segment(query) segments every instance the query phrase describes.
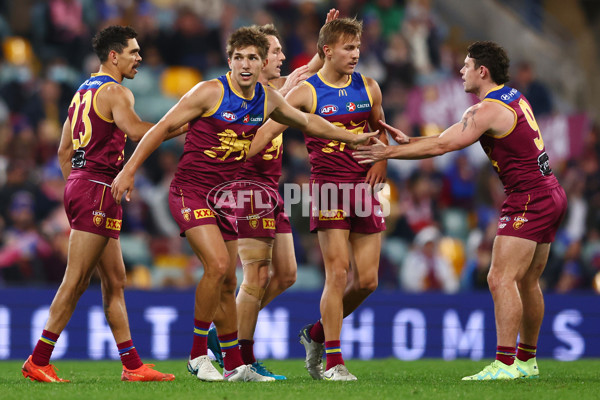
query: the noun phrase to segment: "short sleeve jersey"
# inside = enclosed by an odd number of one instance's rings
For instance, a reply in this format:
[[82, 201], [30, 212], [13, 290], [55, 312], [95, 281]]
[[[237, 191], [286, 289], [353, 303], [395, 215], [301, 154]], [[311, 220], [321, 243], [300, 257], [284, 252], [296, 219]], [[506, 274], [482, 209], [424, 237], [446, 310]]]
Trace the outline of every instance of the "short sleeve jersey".
[[[313, 100], [313, 107], [310, 112], [322, 117], [334, 125], [344, 128], [352, 133], [360, 134], [368, 130], [368, 120], [372, 106], [372, 98], [365, 78], [362, 74], [355, 72], [349, 78], [346, 85], [338, 87], [330, 84], [324, 80], [320, 73], [315, 74], [302, 83], [311, 88]], [[305, 134], [305, 140], [309, 154], [311, 166], [311, 174], [313, 179], [332, 179], [336, 181], [346, 182], [364, 179], [370, 166], [358, 163], [352, 156], [352, 151], [342, 142], [312, 137]]]
[[254, 92], [251, 98], [246, 98], [232, 87], [230, 73], [216, 79], [223, 88], [221, 97], [213, 109], [191, 121], [184, 145], [184, 150], [179, 162], [176, 174], [172, 184], [177, 186], [209, 189], [223, 182], [234, 180], [249, 151], [250, 145], [258, 129], [263, 124], [267, 105], [267, 93], [265, 89], [260, 83], [256, 84]]
[[111, 184], [113, 180], [121, 169], [124, 161], [124, 149], [127, 135], [118, 128], [113, 120], [101, 114], [97, 107], [97, 94], [111, 84], [119, 84], [114, 78], [106, 74], [93, 74], [79, 87], [72, 100], [68, 110], [74, 154], [72, 160], [72, 170], [69, 178], [97, 180], [106, 184]]
[[557, 186], [558, 182], [551, 169], [540, 130], [533, 114], [531, 106], [524, 96], [517, 89], [502, 85], [490, 90], [482, 100], [498, 103], [510, 110], [515, 115], [515, 123], [509, 131], [500, 137], [496, 137], [486, 134], [482, 135], [479, 140], [481, 145], [501, 179], [506, 193], [528, 191], [534, 189], [541, 189]]

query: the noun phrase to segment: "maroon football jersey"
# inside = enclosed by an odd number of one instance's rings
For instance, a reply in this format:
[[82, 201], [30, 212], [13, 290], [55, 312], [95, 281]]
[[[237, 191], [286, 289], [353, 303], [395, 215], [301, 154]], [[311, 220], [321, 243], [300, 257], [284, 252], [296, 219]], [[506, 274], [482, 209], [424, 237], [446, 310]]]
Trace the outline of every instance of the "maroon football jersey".
[[72, 170], [69, 178], [75, 178], [96, 180], [110, 185], [122, 167], [124, 160], [123, 154], [126, 141], [126, 136], [116, 125], [113, 120], [99, 114], [96, 103], [97, 93], [112, 84], [119, 84], [114, 78], [106, 74], [92, 74], [93, 75], [79, 87], [72, 100], [68, 112], [68, 117], [70, 122], [74, 152], [72, 159]]
[[280, 135], [274, 139], [262, 150], [257, 154], [246, 161], [238, 174], [238, 179], [253, 180], [267, 184], [272, 187], [277, 188], [282, 172], [282, 155], [283, 151], [282, 140], [283, 134]]
[[223, 87], [222, 97], [213, 109], [191, 121], [184, 145], [184, 151], [180, 159], [172, 185], [197, 188], [211, 189], [215, 186], [227, 181], [233, 181], [248, 153], [251, 142], [259, 128], [263, 123], [267, 105], [265, 88], [257, 82], [252, 98], [245, 98], [231, 86], [230, 73], [216, 79]]
[[[354, 72], [351, 76], [348, 83], [342, 87], [335, 87], [326, 82], [319, 73], [312, 76], [302, 83], [311, 88], [313, 95], [313, 108], [310, 112], [322, 117], [337, 126], [344, 128], [352, 133], [359, 134], [368, 130], [368, 119], [371, 111], [372, 101], [365, 78], [359, 73]], [[310, 158], [312, 179], [330, 179], [347, 182], [360, 180], [365, 177], [371, 165], [365, 164], [359, 164], [352, 155], [352, 151], [345, 143], [341, 142], [312, 137], [305, 134], [305, 140]]]
[[502, 84], [490, 91], [483, 100], [499, 103], [514, 113], [515, 117], [515, 124], [512, 129], [501, 137], [495, 137], [485, 134], [480, 137], [479, 142], [499, 175], [506, 193], [527, 191], [533, 189], [547, 188], [557, 186], [558, 182], [551, 169], [540, 130], [534, 116], [530, 105], [524, 96], [518, 91]]

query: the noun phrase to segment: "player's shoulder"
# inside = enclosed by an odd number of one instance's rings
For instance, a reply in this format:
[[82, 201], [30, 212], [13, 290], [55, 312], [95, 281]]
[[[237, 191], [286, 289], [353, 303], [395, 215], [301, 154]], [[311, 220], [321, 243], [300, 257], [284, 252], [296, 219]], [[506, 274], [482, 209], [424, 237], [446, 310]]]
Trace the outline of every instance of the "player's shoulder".
[[110, 82], [102, 86], [102, 90], [98, 92], [98, 96], [97, 100], [101, 102], [108, 101], [108, 104], [117, 105], [122, 105], [126, 103], [134, 103], [134, 95], [130, 89], [122, 85], [115, 82]]

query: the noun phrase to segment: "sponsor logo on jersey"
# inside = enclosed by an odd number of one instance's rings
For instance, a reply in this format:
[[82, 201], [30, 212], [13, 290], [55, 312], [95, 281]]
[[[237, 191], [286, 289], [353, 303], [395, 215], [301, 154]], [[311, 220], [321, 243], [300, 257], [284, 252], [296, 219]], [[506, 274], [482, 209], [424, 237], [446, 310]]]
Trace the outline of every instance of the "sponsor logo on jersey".
[[93, 211], [93, 221], [96, 226], [99, 227], [101, 226], [103, 222], [106, 215], [105, 213], [99, 210], [95, 211]]
[[185, 221], [188, 222], [189, 222], [191, 218], [191, 214], [192, 210], [190, 208], [186, 207], [181, 209], [181, 212]]
[[322, 221], [331, 221], [342, 220], [346, 217], [346, 213], [342, 210], [338, 209], [333, 209], [335, 210], [320, 210], [319, 213], [319, 220]]
[[356, 103], [352, 102], [348, 102], [347, 104], [346, 102], [346, 109], [348, 112], [352, 112], [363, 109], [370, 108], [371, 104], [368, 102], [360, 102]]
[[105, 227], [110, 230], [120, 231], [121, 229], [122, 221], [117, 219], [107, 218]]
[[515, 221], [513, 224], [513, 228], [516, 230], [521, 229], [524, 224], [524, 223], [528, 222], [528, 219], [524, 217], [518, 216], [520, 217], [515, 217]]
[[320, 110], [319, 113], [323, 115], [330, 115], [334, 114], [338, 111], [338, 107], [336, 105], [332, 105], [331, 104], [323, 106]]
[[197, 209], [193, 211], [195, 219], [199, 219], [208, 218], [212, 217], [213, 219], [215, 217], [214, 212], [210, 209]]
[[237, 119], [237, 118], [236, 114], [230, 111], [225, 111], [221, 113], [221, 115], [225, 120], [229, 121], [233, 121]]
[[499, 224], [499, 229], [502, 229], [506, 227], [506, 223], [503, 223]]
[[511, 91], [502, 95], [501, 94], [501, 99], [505, 101], [507, 101], [509, 100], [516, 95], [517, 91], [517, 90], [513, 88]]
[[247, 114], [243, 119], [243, 123], [253, 123], [255, 124], [260, 123], [258, 124], [262, 123], [263, 119], [263, 116], [260, 114]]
[[264, 218], [263, 221], [263, 228], [266, 229], [275, 229], [275, 220], [272, 218]]

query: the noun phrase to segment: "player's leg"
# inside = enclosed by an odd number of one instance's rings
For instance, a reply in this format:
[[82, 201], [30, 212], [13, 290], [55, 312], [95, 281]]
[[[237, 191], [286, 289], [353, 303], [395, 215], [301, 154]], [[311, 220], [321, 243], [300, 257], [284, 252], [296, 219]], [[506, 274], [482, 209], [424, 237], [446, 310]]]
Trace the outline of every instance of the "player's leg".
[[550, 250], [550, 243], [540, 243], [536, 247], [532, 263], [522, 279], [519, 281], [518, 286], [523, 306], [523, 315], [520, 330], [520, 341], [517, 349], [516, 362], [518, 367], [526, 378], [535, 378], [539, 377], [539, 372], [536, 359], [537, 342], [544, 315], [544, 301], [542, 291], [539, 284], [539, 280], [545, 268]]
[[515, 379], [522, 376], [514, 362], [516, 350], [516, 342], [523, 314], [523, 307], [517, 283], [524, 277], [533, 259], [537, 245], [534, 241], [513, 236], [500, 235], [496, 237], [493, 245], [491, 266], [488, 276], [488, 284], [493, 298], [496, 324], [497, 340], [496, 360], [477, 374], [463, 378], [463, 380], [504, 379]]
[[[219, 226], [212, 224], [205, 224], [188, 229], [185, 233], [192, 249], [203, 265], [204, 273], [196, 288], [195, 294], [194, 317], [194, 334], [192, 347], [188, 364], [188, 370], [199, 379], [205, 381], [215, 381], [223, 379], [221, 375], [212, 365], [207, 355], [207, 341], [208, 331], [211, 323], [216, 317], [217, 311], [221, 305], [222, 290], [229, 271], [231, 262], [229, 250], [223, 239]], [[235, 273], [233, 286], [235, 286]], [[224, 325], [221, 329], [225, 329]]]
[[99, 259], [101, 254], [109, 239], [100, 235], [73, 229], [70, 234], [67, 266], [63, 280], [51, 304], [48, 319], [41, 337], [32, 354], [24, 364], [22, 370], [24, 376], [36, 381], [49, 382], [59, 382], [66, 381], [57, 377], [55, 371], [49, 363], [50, 358], [56, 342], [70, 319], [76, 307], [78, 300], [88, 287], [91, 275]]
[[[253, 340], [258, 314], [265, 291], [269, 282], [269, 269], [272, 257], [274, 240], [270, 238], [247, 238], [238, 240], [238, 252], [243, 268], [243, 280], [236, 298], [239, 336], [240, 340]], [[247, 363], [252, 363], [257, 360], [243, 360]]]
[[220, 303], [215, 316], [214, 321], [217, 330], [224, 363], [223, 376], [226, 381], [255, 381], [259, 382], [274, 381], [274, 378], [260, 375], [256, 371], [251, 365], [245, 364], [242, 359], [238, 343], [238, 331], [235, 292], [237, 284], [236, 276], [235, 272], [237, 263], [238, 247], [237, 240], [230, 240], [225, 243], [229, 256], [230, 263], [222, 286]]
[[325, 267], [325, 285], [320, 304], [321, 316], [325, 339], [326, 366], [323, 378], [329, 380], [355, 380], [356, 378], [348, 372], [345, 366], [341, 350], [340, 338], [343, 319], [343, 300], [348, 278], [350, 259], [348, 248], [349, 231], [341, 229], [325, 229], [318, 232], [319, 241], [323, 256]]
[[[278, 279], [282, 278], [284, 274], [276, 264], [278, 259], [272, 259], [274, 255], [274, 246], [280, 246], [277, 241], [281, 239], [277, 235], [275, 240], [271, 238], [247, 238], [238, 240], [238, 251], [244, 270], [244, 279], [237, 296], [238, 330], [240, 349], [244, 363], [252, 365], [259, 374], [281, 380], [287, 379], [282, 375], [273, 374], [261, 363], [257, 361], [254, 355], [254, 336], [259, 310], [263, 308], [264, 296], [269, 287], [272, 298], [281, 293], [284, 289], [273, 289], [272, 282], [273, 275], [269, 280], [269, 269], [270, 265], [275, 271], [274, 276]], [[278, 255], [283, 258], [282, 254]]]
[[349, 239], [351, 244], [352, 270], [351, 268], [352, 279], [349, 279], [344, 296], [344, 317], [350, 315], [369, 295], [375, 291], [378, 285], [378, 275], [382, 236], [381, 232], [368, 234], [351, 233]]
[[272, 300], [294, 284], [297, 276], [297, 265], [296, 261], [293, 241], [293, 237], [291, 233], [277, 233], [275, 239], [273, 247], [273, 255], [271, 265], [271, 272], [270, 279], [261, 303], [261, 309], [271, 302]]
[[162, 373], [153, 369], [148, 365], [143, 364], [134, 345], [131, 336], [124, 295], [126, 275], [119, 239], [110, 238], [98, 262], [98, 270], [100, 277], [103, 302], [105, 315], [116, 342], [123, 366], [121, 380], [126, 381], [174, 381], [174, 375]]

